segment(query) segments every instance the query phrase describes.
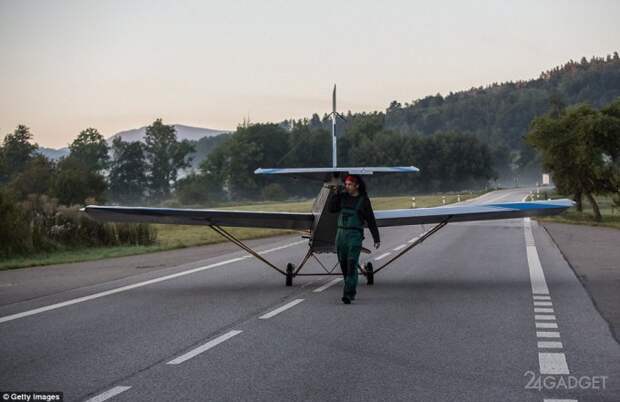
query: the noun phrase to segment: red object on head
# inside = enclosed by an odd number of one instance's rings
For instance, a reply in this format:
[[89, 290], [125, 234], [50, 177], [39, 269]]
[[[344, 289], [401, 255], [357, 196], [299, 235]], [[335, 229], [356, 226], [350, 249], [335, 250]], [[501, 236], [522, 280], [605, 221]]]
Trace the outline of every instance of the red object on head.
[[344, 181], [346, 182], [348, 181], [352, 182], [356, 184], [359, 184], [359, 181], [357, 177], [351, 175], [347, 175], [349, 176], [346, 176]]

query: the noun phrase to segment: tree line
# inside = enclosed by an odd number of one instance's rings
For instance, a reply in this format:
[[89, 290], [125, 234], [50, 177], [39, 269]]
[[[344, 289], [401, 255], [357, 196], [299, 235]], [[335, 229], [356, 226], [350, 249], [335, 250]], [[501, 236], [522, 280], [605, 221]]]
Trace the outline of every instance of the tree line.
[[145, 143], [136, 142], [128, 143], [117, 137], [110, 147], [100, 133], [94, 128], [84, 129], [69, 146], [70, 154], [55, 163], [37, 152], [38, 147], [28, 127], [20, 124], [13, 133], [6, 135], [0, 148], [0, 258], [23, 254], [84, 246], [102, 246], [132, 244], [152, 244], [156, 238], [156, 233], [152, 226], [143, 224], [113, 224], [96, 222], [78, 212], [78, 207], [88, 203], [102, 203], [108, 201], [124, 203], [158, 202], [169, 198], [180, 169], [190, 166], [191, 159], [188, 155], [194, 151], [194, 146], [186, 141], [177, 141], [174, 127], [166, 125], [159, 119], [146, 129]]

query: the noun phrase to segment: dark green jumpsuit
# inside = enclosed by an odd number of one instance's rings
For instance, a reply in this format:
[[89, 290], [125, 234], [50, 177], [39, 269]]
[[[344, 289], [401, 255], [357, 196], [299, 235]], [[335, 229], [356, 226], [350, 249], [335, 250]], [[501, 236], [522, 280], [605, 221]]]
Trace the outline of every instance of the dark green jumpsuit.
[[358, 261], [362, 246], [364, 225], [358, 212], [365, 196], [359, 196], [354, 208], [341, 207], [340, 214], [338, 220], [338, 227], [336, 235], [336, 246], [338, 259], [344, 276], [344, 284], [343, 297], [353, 301], [356, 294], [356, 288], [358, 280]]

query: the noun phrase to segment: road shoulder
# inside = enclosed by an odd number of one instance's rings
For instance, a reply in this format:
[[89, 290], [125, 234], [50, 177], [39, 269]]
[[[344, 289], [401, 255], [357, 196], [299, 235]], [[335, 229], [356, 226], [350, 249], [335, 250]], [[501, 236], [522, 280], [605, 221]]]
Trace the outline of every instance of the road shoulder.
[[598, 311], [607, 322], [616, 341], [620, 344], [620, 230], [609, 228], [567, 224], [541, 221], [542, 225], [558, 247], [588, 293]]

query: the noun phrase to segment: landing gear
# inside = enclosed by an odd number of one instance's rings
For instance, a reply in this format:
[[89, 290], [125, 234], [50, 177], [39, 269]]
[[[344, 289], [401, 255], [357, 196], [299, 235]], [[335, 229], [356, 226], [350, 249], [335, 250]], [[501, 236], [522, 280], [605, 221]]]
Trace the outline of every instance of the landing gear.
[[371, 262], [367, 262], [364, 267], [366, 272], [367, 284], [369, 285], [373, 285], [374, 283], [374, 270], [373, 266]]
[[286, 267], [286, 286], [288, 287], [292, 286], [293, 276], [295, 266], [291, 263], [288, 263]]

